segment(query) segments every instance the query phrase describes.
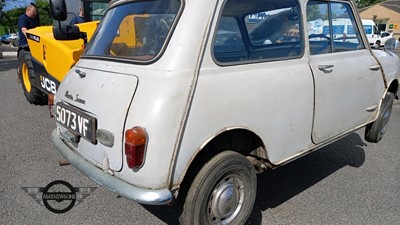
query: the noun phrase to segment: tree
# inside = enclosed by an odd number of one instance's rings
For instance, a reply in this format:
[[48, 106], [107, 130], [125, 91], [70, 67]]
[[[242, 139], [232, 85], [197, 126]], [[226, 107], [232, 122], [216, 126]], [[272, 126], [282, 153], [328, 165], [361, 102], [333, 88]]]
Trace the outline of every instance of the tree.
[[316, 4], [316, 5], [307, 6], [307, 21], [311, 21], [313, 20], [320, 19], [325, 20], [329, 18], [326, 18], [327, 14], [321, 14], [321, 9], [320, 11], [319, 5]]
[[40, 21], [41, 25], [51, 25], [53, 24], [53, 20], [51, 17], [50, 9], [49, 4], [49, 2], [45, 0], [36, 0], [35, 3], [39, 13]]
[[383, 1], [384, 0], [356, 0], [357, 6], [359, 8], [363, 8], [379, 3]]
[[0, 17], [1, 19], [2, 10], [5, 4], [5, 0], [0, 0]]
[[15, 8], [13, 9], [2, 13], [1, 21], [1, 25], [5, 27], [8, 32], [12, 33], [16, 33], [18, 29], [18, 17], [24, 13], [25, 12], [25, 8], [21, 8]]
[[[16, 33], [18, 30], [18, 20], [19, 16], [25, 13], [25, 7], [19, 7], [6, 11], [1, 11], [0, 18], [0, 25], [2, 26], [11, 33]], [[38, 15], [40, 19], [40, 24], [43, 25], [50, 25], [54, 22], [53, 21], [50, 16], [49, 6], [49, 2], [45, 0], [35, 0], [35, 5], [38, 11]], [[8, 3], [15, 2], [20, 2], [16, 0], [0, 0], [0, 10], [3, 10], [4, 5]]]

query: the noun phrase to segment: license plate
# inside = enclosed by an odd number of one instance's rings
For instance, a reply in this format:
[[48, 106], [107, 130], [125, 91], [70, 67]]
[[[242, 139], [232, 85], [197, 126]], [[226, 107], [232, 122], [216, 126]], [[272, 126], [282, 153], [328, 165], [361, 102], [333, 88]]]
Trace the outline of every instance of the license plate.
[[95, 133], [96, 135], [96, 118], [95, 118], [80, 110], [60, 102], [56, 106], [56, 121], [69, 130], [70, 132], [87, 140], [94, 144], [97, 143]]

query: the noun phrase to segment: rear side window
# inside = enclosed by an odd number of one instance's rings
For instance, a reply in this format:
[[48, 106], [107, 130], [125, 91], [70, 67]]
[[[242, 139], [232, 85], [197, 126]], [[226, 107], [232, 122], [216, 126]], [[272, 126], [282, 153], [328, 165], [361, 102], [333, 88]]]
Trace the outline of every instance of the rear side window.
[[217, 29], [214, 34], [213, 43], [213, 54], [215, 61], [220, 64], [229, 63], [242, 63], [250, 61], [270, 61], [283, 59], [298, 58], [302, 56], [303, 48], [303, 42], [301, 22], [301, 12], [299, 4], [296, 0], [250, 0], [246, 1], [240, 0], [227, 0], [224, 4], [222, 11], [218, 20]]
[[128, 59], [136, 61], [148, 61], [153, 59], [160, 53], [168, 38], [170, 31], [179, 11], [181, 6], [181, 2], [177, 0], [156, 0], [152, 1], [132, 1], [122, 4], [110, 9], [106, 14], [104, 19], [94, 35], [85, 51], [84, 56], [108, 57], [124, 59]]
[[308, 35], [310, 46], [310, 52], [312, 55], [346, 51], [351, 51], [365, 48], [353, 14], [350, 5], [346, 3], [337, 2], [315, 1], [310, 1], [307, 6]]

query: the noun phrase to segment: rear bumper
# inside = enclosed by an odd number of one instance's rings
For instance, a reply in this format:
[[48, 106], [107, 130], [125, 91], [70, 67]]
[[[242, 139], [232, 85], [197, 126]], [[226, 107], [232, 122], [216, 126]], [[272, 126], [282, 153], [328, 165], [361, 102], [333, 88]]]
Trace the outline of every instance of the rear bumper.
[[98, 168], [75, 153], [65, 145], [66, 144], [62, 141], [57, 133], [57, 128], [51, 133], [51, 139], [57, 150], [67, 161], [77, 169], [97, 183], [118, 194], [123, 197], [127, 198], [139, 203], [155, 205], [161, 205], [166, 204], [172, 201], [173, 196], [170, 190], [166, 189], [153, 190], [149, 189], [140, 188], [125, 182], [114, 176], [108, 175]]

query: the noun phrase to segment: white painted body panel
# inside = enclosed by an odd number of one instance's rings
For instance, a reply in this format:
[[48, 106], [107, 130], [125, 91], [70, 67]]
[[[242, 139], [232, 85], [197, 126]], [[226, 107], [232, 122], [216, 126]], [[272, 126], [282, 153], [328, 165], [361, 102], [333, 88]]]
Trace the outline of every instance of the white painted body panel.
[[[206, 60], [201, 69], [196, 91], [182, 143], [182, 149], [198, 149], [205, 141], [226, 128], [232, 128], [239, 127], [250, 130], [259, 135], [264, 142], [270, 161], [277, 162], [310, 147], [312, 143], [310, 137], [312, 125], [313, 105], [313, 78], [305, 58], [279, 62], [268, 62], [249, 65], [242, 65], [227, 67], [218, 67], [210, 60]], [[185, 154], [180, 154], [177, 161], [176, 176], [184, 169], [185, 163], [193, 156]]]
[[[138, 79], [138, 86], [132, 101], [129, 112], [127, 107], [117, 107], [113, 109], [106, 105], [112, 105], [113, 98], [103, 98], [101, 103], [97, 102], [98, 106], [87, 111], [102, 112], [118, 111], [128, 116], [121, 116], [121, 120], [126, 119], [125, 127], [115, 126], [108, 130], [118, 134], [114, 141], [120, 145], [124, 142], [123, 137], [125, 130], [137, 126], [144, 127], [149, 136], [144, 165], [137, 171], [133, 171], [126, 166], [125, 156], [121, 147], [114, 150], [118, 156], [106, 154], [97, 150], [101, 145], [94, 146], [89, 143], [80, 145], [77, 151], [100, 168], [104, 157], [111, 158], [115, 157], [119, 159], [121, 170], [111, 167], [111, 169], [116, 169], [115, 176], [119, 177], [129, 183], [137, 186], [157, 189], [169, 186], [168, 176], [171, 166], [172, 158], [183, 120], [192, 86], [196, 74], [195, 70], [204, 39], [204, 35], [207, 30], [208, 20], [187, 20], [183, 19], [177, 26], [175, 33], [169, 42], [168, 47], [159, 60], [149, 65], [139, 65], [107, 61], [98, 61], [91, 59], [82, 59], [78, 62], [77, 67], [94, 68], [99, 71], [112, 71], [116, 75], [111, 79], [119, 79], [119, 74], [129, 74]], [[182, 18], [199, 15], [198, 8], [208, 11], [211, 18], [214, 7], [210, 4], [205, 5], [198, 1], [186, 3], [186, 9], [183, 13]], [[94, 88], [85, 90], [89, 93], [95, 94], [102, 91]], [[122, 86], [115, 89], [115, 93], [127, 88]], [[180, 153], [190, 156], [194, 153], [189, 151]], [[115, 120], [109, 113], [108, 122]], [[63, 82], [62, 87], [71, 85]], [[85, 92], [84, 88], [79, 88], [81, 93]], [[202, 17], [208, 15], [203, 13]], [[69, 72], [73, 73], [74, 69]]]
[[[321, 75], [315, 72], [320, 62], [339, 61], [350, 53], [338, 53], [327, 56], [309, 57], [307, 39], [304, 54], [298, 59], [252, 63], [224, 67], [216, 64], [212, 58], [210, 41], [212, 37], [220, 5], [224, 2], [212, 0], [206, 4], [202, 1], [185, 1], [185, 7], [173, 34], [160, 58], [156, 61], [146, 65], [82, 58], [71, 71], [65, 82], [61, 83], [56, 100], [65, 100], [62, 95], [66, 89], [77, 91], [84, 96], [92, 95], [97, 97], [87, 97], [87, 104], [83, 109], [95, 115], [99, 122], [99, 126], [114, 133], [116, 142], [111, 150], [99, 144], [80, 143], [76, 150], [86, 159], [101, 168], [103, 159], [108, 157], [115, 176], [130, 184], [147, 189], [169, 188], [179, 184], [190, 164], [204, 145], [220, 132], [226, 129], [239, 127], [253, 132], [262, 139], [269, 162], [278, 164], [317, 146], [313, 141], [321, 145], [328, 139], [351, 130], [374, 119], [377, 111], [365, 113], [365, 109], [372, 104], [378, 104], [385, 90], [383, 79], [380, 72], [368, 73], [362, 77], [356, 67], [358, 63], [351, 61], [347, 62], [342, 60], [334, 69], [339, 75]], [[135, 170], [127, 169], [123, 148], [125, 130], [137, 126], [144, 127], [148, 135], [148, 143], [146, 149], [145, 164], [139, 169]], [[74, 72], [75, 68], [91, 71], [97, 70], [99, 75], [95, 80], [90, 72], [91, 83], [86, 86], [74, 86], [80, 78], [69, 78]], [[355, 60], [364, 60], [363, 66], [376, 63], [367, 49], [352, 53]], [[352, 71], [350, 78], [341, 77], [341, 82], [348, 81], [348, 86], [335, 86], [335, 82], [323, 80], [340, 77], [340, 73]], [[114, 79], [120, 79], [117, 86], [101, 92], [101, 84], [112, 85]], [[398, 78], [400, 71], [388, 69], [393, 79]], [[313, 130], [314, 110], [317, 110], [316, 125]], [[321, 108], [314, 108], [314, 99], [321, 104]], [[343, 121], [329, 119], [338, 114]], [[106, 79], [108, 73], [114, 73], [113, 79]], [[302, 9], [305, 14], [305, 1], [301, 1]], [[336, 111], [329, 110], [331, 106], [338, 107]], [[383, 53], [379, 53], [378, 58], [385, 57]], [[307, 23], [303, 17], [305, 28]], [[349, 112], [353, 114], [346, 118]], [[360, 92], [354, 93], [355, 88]], [[216, 11], [215, 4], [219, 4]]]
[[400, 60], [397, 54], [394, 53], [389, 51], [377, 50], [372, 50], [373, 55], [376, 57], [382, 66], [387, 82], [388, 83], [390, 84], [394, 79], [398, 79], [399, 78], [400, 70]]
[[[374, 71], [370, 70], [369, 67], [379, 65], [367, 49], [363, 50], [317, 55], [310, 57], [310, 63], [314, 74], [315, 82], [315, 93], [316, 93], [314, 126], [312, 135], [314, 143], [320, 143], [328, 139], [366, 123], [374, 119], [377, 111], [367, 111], [368, 107], [378, 106], [382, 95], [383, 95], [384, 89], [378, 91], [379, 83], [383, 83], [382, 75], [380, 70]], [[321, 65], [333, 65], [332, 72], [325, 73], [317, 67]], [[343, 60], [343, 58], [347, 58], [352, 60]], [[357, 66], [353, 65], [356, 60]]]
[[[137, 85], [137, 77], [131, 74], [116, 74], [112, 66], [109, 71], [89, 69], [82, 61], [66, 76], [58, 90], [57, 98], [77, 108], [84, 110], [97, 119], [97, 129], [104, 129], [110, 131], [114, 134], [114, 146], [111, 148], [98, 143], [95, 146], [82, 138], [77, 147], [80, 153], [93, 163], [101, 167], [104, 157], [108, 158], [110, 165], [110, 169], [116, 170], [120, 170], [122, 166], [122, 141], [126, 110], [129, 106]], [[79, 98], [85, 100], [85, 104], [79, 103], [65, 97], [67, 92], [75, 98], [79, 94]], [[93, 62], [90, 63], [90, 68], [101, 68], [103, 63]], [[79, 69], [86, 73], [86, 77], [80, 78], [74, 69]], [[67, 129], [60, 127], [61, 133]], [[117, 76], [119, 79], [112, 79]]]

